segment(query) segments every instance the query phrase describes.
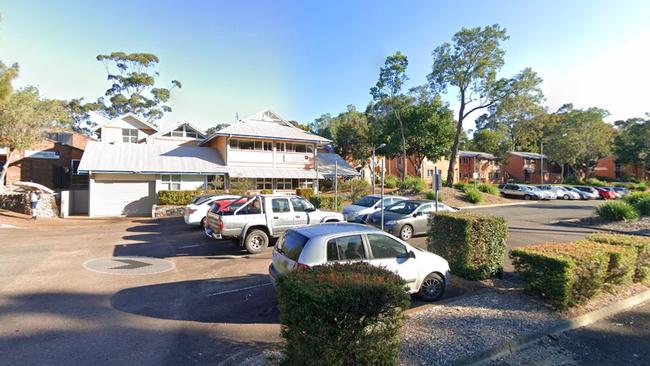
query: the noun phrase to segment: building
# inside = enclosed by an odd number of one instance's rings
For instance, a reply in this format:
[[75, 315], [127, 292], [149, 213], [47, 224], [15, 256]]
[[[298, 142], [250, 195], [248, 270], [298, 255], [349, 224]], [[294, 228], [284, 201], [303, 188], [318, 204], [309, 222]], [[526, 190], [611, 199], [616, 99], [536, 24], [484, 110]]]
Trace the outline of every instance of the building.
[[[446, 181], [449, 167], [449, 160], [442, 158], [435, 162], [425, 158], [420, 165], [419, 173], [415, 166], [410, 159], [407, 158], [407, 176], [418, 177], [424, 180], [427, 186], [432, 186], [436, 168], [440, 172], [442, 181]], [[386, 171], [385, 174], [396, 176], [401, 179], [403, 175], [402, 160], [403, 162], [402, 156], [390, 159], [386, 159], [385, 166]], [[454, 180], [458, 180], [458, 159], [457, 162], [454, 175]], [[377, 170], [379, 173], [379, 165]]]
[[316, 187], [317, 179], [329, 178], [333, 173], [332, 164], [338, 164], [341, 175], [356, 176], [357, 172], [342, 159], [334, 154], [318, 154], [318, 148], [330, 142], [324, 138], [297, 128], [276, 113], [267, 109], [229, 126], [203, 139], [198, 134], [199, 130], [185, 122], [169, 130], [159, 131], [156, 126], [146, 123], [131, 115], [121, 117], [117, 120], [106, 121], [96, 129], [101, 141], [89, 144], [78, 169], [89, 174], [89, 216], [149, 215], [160, 190], [189, 190], [209, 188], [211, 183], [219, 177], [228, 189], [235, 181], [244, 182], [257, 190], [271, 190], [275, 192], [294, 192], [296, 188]]
[[[13, 162], [8, 166], [4, 184], [10, 185], [18, 181], [38, 183], [53, 189], [69, 189], [73, 187], [87, 187], [88, 183], [87, 176], [79, 173], [77, 169], [88, 141], [93, 141], [90, 137], [75, 132], [46, 132], [41, 140], [34, 143], [27, 150], [14, 152]], [[0, 168], [7, 162], [7, 150], [0, 147]]]
[[611, 155], [597, 160], [593, 175], [599, 178], [605, 178], [614, 180], [635, 178], [643, 181], [645, 178], [644, 170], [642, 164], [623, 164], [617, 161], [616, 156]]
[[516, 152], [514, 151], [509, 153], [505, 166], [505, 170], [507, 174], [507, 180], [520, 182], [538, 184], [542, 182], [541, 177], [542, 165], [541, 161], [543, 156], [543, 163], [544, 183], [561, 183], [562, 179], [560, 172], [560, 166], [554, 162], [550, 162], [545, 155], [527, 152]]
[[458, 167], [459, 173], [459, 180], [466, 183], [474, 179], [481, 182], [488, 183], [497, 184], [502, 182], [503, 176], [501, 172], [501, 166], [495, 156], [489, 153], [469, 151], [459, 151], [459, 162]]

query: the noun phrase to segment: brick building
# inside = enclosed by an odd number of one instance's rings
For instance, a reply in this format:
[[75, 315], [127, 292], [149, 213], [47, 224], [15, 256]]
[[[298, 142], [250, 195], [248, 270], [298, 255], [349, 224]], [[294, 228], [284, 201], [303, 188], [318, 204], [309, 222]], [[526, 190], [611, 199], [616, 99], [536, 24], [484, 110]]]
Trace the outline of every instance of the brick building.
[[633, 177], [640, 180], [646, 179], [645, 178], [644, 170], [641, 164], [636, 165], [630, 164], [623, 164], [617, 161], [615, 156], [612, 155], [605, 157], [598, 160], [594, 169], [594, 176], [600, 178], [619, 179], [627, 177], [631, 178]]
[[[541, 183], [542, 155], [537, 153], [523, 152], [510, 152], [505, 166], [505, 170], [508, 176], [507, 179], [525, 183], [532, 183], [537, 184]], [[544, 154], [543, 161], [544, 183], [561, 183], [560, 166], [554, 162], [550, 162]]]
[[459, 158], [458, 171], [459, 181], [464, 182], [468, 182], [474, 179], [475, 173], [478, 181], [495, 184], [501, 183], [503, 179], [502, 168], [495, 156], [491, 154], [482, 152], [466, 151], [459, 151]]
[[[434, 173], [436, 168], [440, 171], [442, 181], [446, 181], [449, 165], [449, 160], [442, 158], [437, 161], [431, 161], [425, 158], [422, 163], [420, 169], [419, 177], [424, 180], [428, 187], [432, 185]], [[390, 159], [386, 159], [385, 162], [386, 175], [391, 175], [399, 177], [401, 180], [403, 170], [402, 165], [404, 160], [400, 157]], [[418, 176], [416, 166], [407, 158], [407, 176]], [[454, 177], [454, 181], [458, 180], [458, 159], [457, 162]], [[377, 170], [379, 173], [379, 168]]]

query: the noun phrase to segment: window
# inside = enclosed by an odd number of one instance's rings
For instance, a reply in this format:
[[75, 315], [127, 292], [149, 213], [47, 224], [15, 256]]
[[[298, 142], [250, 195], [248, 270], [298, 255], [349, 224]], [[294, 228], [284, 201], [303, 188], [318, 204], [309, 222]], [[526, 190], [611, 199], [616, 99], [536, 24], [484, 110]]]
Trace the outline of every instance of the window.
[[432, 204], [428, 204], [420, 207], [418, 211], [419, 212], [426, 214], [436, 211], [433, 205]]
[[406, 257], [408, 253], [407, 249], [402, 244], [391, 238], [387, 236], [378, 234], [368, 234], [367, 236], [371, 251], [374, 259], [396, 258], [401, 257]]
[[272, 199], [272, 212], [275, 213], [283, 213], [290, 212], [291, 210], [289, 204], [289, 200], [287, 199]]
[[241, 150], [254, 150], [254, 143], [253, 141], [249, 141], [241, 140], [240, 139], [238, 148]]
[[293, 207], [293, 211], [296, 212], [306, 212], [310, 211], [313, 207], [310, 203], [303, 199], [297, 198], [291, 198], [291, 203]]
[[244, 140], [230, 139], [230, 145], [231, 149], [246, 150], [268, 151], [272, 151], [272, 143], [267, 141], [248, 141]]
[[138, 130], [136, 129], [122, 129], [122, 138], [124, 143], [137, 143], [138, 139]]
[[282, 151], [300, 153], [313, 153], [313, 145], [302, 144], [290, 143], [277, 143], [276, 145], [278, 151]]
[[434, 174], [434, 170], [430, 169], [428, 170], [427, 171], [427, 177], [432, 177]]
[[286, 234], [281, 237], [276, 245], [276, 251], [282, 254], [288, 258], [294, 261], [298, 260], [303, 249], [305, 245], [308, 240], [308, 238], [300, 234], [290, 230], [286, 232]]
[[72, 175], [87, 175], [87, 173], [80, 174], [78, 171], [79, 163], [80, 165], [80, 160], [78, 159], [72, 159], [71, 161], [71, 165], [70, 170]]
[[279, 178], [281, 179], [277, 179], [276, 185], [276, 189], [279, 190], [288, 190], [292, 189], [292, 180], [287, 178]]
[[285, 143], [278, 142], [277, 144], [276, 142], [276, 147], [277, 151], [285, 151]]
[[161, 183], [164, 190], [180, 190], [181, 188], [181, 176], [179, 175], [162, 175], [161, 178]]
[[347, 236], [329, 240], [327, 244], [327, 261], [339, 261], [362, 260], [367, 258], [361, 235], [354, 235], [352, 236]]
[[272, 178], [256, 178], [256, 189], [261, 190], [271, 190], [273, 189], [273, 185]]

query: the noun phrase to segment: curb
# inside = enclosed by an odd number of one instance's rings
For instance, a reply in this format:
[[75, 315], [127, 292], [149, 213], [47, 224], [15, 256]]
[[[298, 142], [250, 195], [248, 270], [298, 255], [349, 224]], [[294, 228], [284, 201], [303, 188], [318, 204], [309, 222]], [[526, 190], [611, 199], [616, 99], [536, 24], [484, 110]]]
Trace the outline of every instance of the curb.
[[500, 207], [510, 206], [523, 205], [538, 203], [541, 201], [526, 201], [524, 202], [519, 202], [502, 204], [484, 205], [475, 206], [457, 207], [458, 209], [462, 210], [479, 209], [483, 208]]
[[650, 300], [650, 289], [633, 296], [611, 304], [605, 307], [582, 315], [575, 318], [563, 320], [553, 327], [525, 336], [520, 337], [496, 346], [475, 356], [471, 356], [454, 363], [455, 365], [474, 366], [481, 365], [488, 361], [504, 356], [509, 355], [522, 348], [534, 342], [551, 335], [557, 335], [570, 330], [586, 326], [608, 317], [629, 309], [635, 306]]

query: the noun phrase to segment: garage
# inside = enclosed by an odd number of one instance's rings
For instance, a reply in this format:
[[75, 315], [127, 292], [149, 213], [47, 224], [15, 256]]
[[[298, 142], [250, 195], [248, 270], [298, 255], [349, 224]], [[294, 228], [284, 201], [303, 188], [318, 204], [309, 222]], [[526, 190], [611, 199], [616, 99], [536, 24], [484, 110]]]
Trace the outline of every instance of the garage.
[[152, 205], [155, 203], [155, 181], [119, 180], [96, 180], [91, 188], [91, 198], [90, 207], [92, 211], [91, 216], [151, 216]]

